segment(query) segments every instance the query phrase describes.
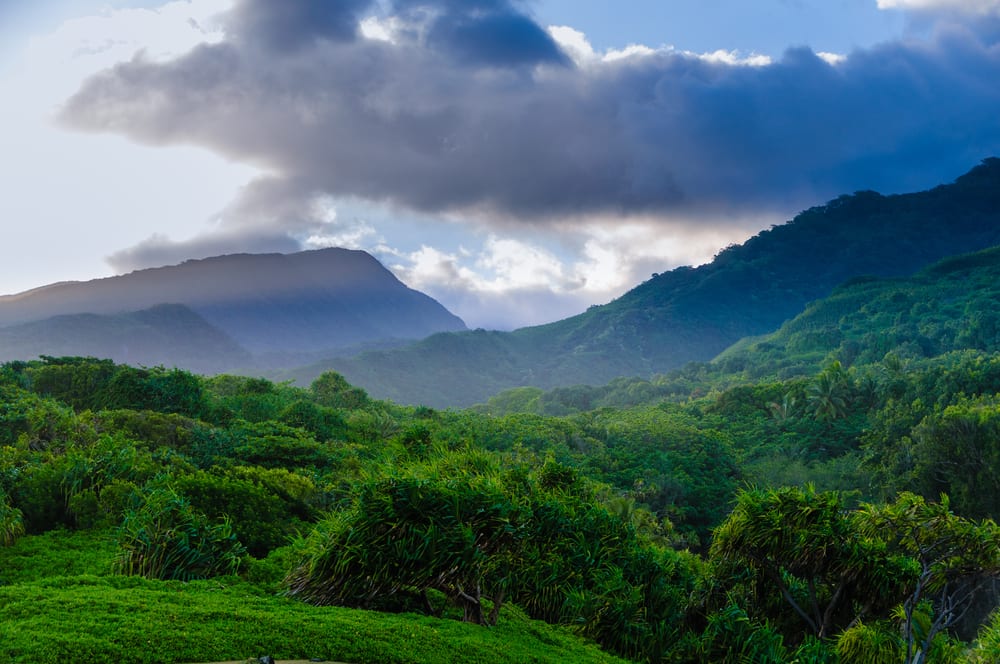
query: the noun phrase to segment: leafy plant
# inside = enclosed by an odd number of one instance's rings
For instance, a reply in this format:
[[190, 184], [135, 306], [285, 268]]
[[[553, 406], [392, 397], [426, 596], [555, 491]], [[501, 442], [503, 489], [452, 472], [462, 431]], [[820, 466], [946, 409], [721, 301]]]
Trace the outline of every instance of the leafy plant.
[[[508, 589], [510, 558], [519, 538], [525, 511], [489, 479], [471, 477], [458, 481], [432, 481], [409, 477], [396, 477], [375, 481], [361, 487], [353, 506], [322, 521], [304, 545], [304, 557], [287, 579], [290, 594], [314, 604], [331, 604], [359, 607], [383, 606], [397, 594], [413, 593], [426, 597], [427, 590], [440, 590], [462, 608], [465, 621], [494, 625]], [[487, 597], [492, 608], [484, 614]]]
[[836, 652], [842, 664], [896, 664], [901, 661], [903, 654], [902, 644], [898, 634], [894, 633], [890, 625], [882, 624], [874, 624], [858, 623], [840, 634], [836, 640]]
[[11, 506], [7, 497], [4, 493], [0, 492], [0, 545], [5, 546], [11, 546], [24, 532], [23, 516], [20, 510]]
[[155, 487], [140, 502], [126, 513], [118, 536], [120, 549], [114, 563], [114, 571], [120, 574], [141, 576], [152, 579], [192, 580], [237, 573], [246, 551], [236, 538], [228, 521], [212, 523], [208, 518], [193, 509], [188, 500], [169, 487]]

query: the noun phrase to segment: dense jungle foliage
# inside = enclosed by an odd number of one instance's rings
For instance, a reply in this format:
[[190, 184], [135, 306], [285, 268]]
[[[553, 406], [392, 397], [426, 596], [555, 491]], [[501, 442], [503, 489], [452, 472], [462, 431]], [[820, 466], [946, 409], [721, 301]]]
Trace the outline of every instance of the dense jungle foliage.
[[91, 358], [49, 358], [3, 365], [0, 373], [0, 661], [199, 661], [261, 654], [366, 661], [502, 661], [831, 662], [990, 662], [1000, 658], [1000, 618], [991, 617], [1000, 569], [1000, 447], [1000, 354], [968, 349], [920, 358], [890, 352], [877, 361], [848, 365], [833, 357], [813, 374], [726, 384], [714, 366], [695, 365], [661, 383], [624, 379], [604, 388], [567, 388], [550, 394], [528, 387], [499, 395], [476, 410], [444, 411], [379, 402], [330, 371], [307, 388], [240, 376], [200, 377], [181, 370], [133, 367]]

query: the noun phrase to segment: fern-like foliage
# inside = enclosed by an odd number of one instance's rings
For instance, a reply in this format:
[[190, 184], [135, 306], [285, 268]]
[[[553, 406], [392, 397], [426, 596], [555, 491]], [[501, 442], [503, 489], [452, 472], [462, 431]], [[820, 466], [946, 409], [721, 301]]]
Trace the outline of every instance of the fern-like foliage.
[[175, 580], [192, 580], [237, 573], [246, 551], [235, 535], [228, 520], [213, 523], [204, 515], [193, 509], [187, 499], [168, 487], [154, 489], [143, 501], [126, 512], [119, 534], [120, 552], [114, 563], [114, 571], [120, 574], [141, 576], [152, 579]]

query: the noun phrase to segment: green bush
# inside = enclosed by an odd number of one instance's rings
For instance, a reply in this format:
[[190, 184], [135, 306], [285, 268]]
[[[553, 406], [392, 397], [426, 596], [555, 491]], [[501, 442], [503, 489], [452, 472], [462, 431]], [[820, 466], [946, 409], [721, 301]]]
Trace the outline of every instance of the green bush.
[[839, 634], [836, 641], [836, 650], [842, 664], [896, 664], [904, 659], [902, 644], [900, 637], [891, 627], [881, 624], [874, 625], [859, 623]]
[[[303, 558], [288, 577], [289, 593], [313, 604], [390, 608], [397, 595], [426, 593], [430, 589], [441, 591], [464, 609], [466, 621], [493, 625], [507, 589], [511, 553], [516, 547], [525, 513], [522, 506], [510, 499], [496, 482], [483, 478], [433, 481], [409, 477], [377, 480], [358, 488], [356, 504], [323, 520], [302, 545]], [[482, 597], [491, 599], [492, 615], [484, 615]]]
[[213, 473], [201, 471], [193, 474], [175, 476], [171, 483], [172, 488], [189, 500], [193, 509], [213, 519], [225, 519], [231, 524], [234, 534], [253, 556], [264, 557], [270, 550], [287, 543], [300, 521], [294, 507], [266, 487], [246, 477], [235, 476], [234, 469], [225, 473], [219, 472]]
[[27, 460], [18, 468], [17, 478], [9, 490], [9, 496], [13, 505], [22, 512], [24, 526], [28, 534], [38, 534], [60, 526], [72, 526], [73, 519], [68, 511], [63, 482], [67, 465], [65, 458], [46, 455], [39, 458]]
[[230, 429], [235, 438], [231, 456], [248, 464], [262, 466], [266, 468], [297, 468], [311, 466], [322, 467], [328, 465], [331, 460], [327, 447], [319, 443], [304, 430], [272, 421], [260, 423], [244, 422]]
[[968, 653], [967, 660], [969, 664], [990, 664], [1000, 661], [1000, 611], [996, 611], [981, 628], [976, 641]]
[[183, 415], [163, 413], [152, 411], [125, 410], [102, 411], [90, 416], [95, 430], [99, 432], [119, 432], [151, 451], [163, 447], [184, 452], [189, 452], [195, 430], [204, 426], [197, 421]]
[[347, 431], [347, 424], [339, 411], [333, 408], [323, 406], [308, 400], [300, 399], [286, 406], [279, 414], [277, 419], [284, 424], [306, 430], [318, 440], [325, 441], [345, 438]]
[[752, 621], [743, 610], [731, 605], [709, 615], [707, 626], [702, 635], [698, 656], [698, 660], [714, 662], [718, 664], [741, 664], [746, 661], [756, 664], [780, 664], [788, 661], [788, 654], [781, 635], [771, 630], [767, 624], [758, 624]]
[[0, 492], [0, 546], [11, 546], [24, 532], [23, 516], [20, 510], [10, 505], [7, 497], [4, 493]]
[[177, 580], [202, 579], [220, 575], [235, 574], [239, 569], [245, 550], [236, 537], [228, 521], [213, 522], [192, 508], [188, 500], [172, 489], [164, 487], [153, 489], [144, 499], [125, 514], [118, 538], [120, 549], [114, 563], [114, 571], [119, 574], [141, 576], [152, 579]]

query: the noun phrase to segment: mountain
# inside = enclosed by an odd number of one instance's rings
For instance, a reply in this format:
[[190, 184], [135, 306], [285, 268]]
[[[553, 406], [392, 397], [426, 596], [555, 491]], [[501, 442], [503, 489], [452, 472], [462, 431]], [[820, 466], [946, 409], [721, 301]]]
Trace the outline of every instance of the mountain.
[[[1000, 353], [1000, 246], [978, 252], [949, 257], [909, 277], [857, 277], [837, 287], [829, 297], [810, 303], [805, 310], [770, 334], [742, 339], [708, 363], [693, 363], [657, 376], [651, 382], [638, 377], [623, 377], [601, 386], [576, 385], [545, 390], [535, 387], [516, 387], [497, 393], [473, 409], [496, 417], [518, 412], [557, 416], [600, 409], [652, 405], [709, 392], [724, 393], [732, 387], [815, 376], [838, 360], [843, 368], [858, 367], [860, 377], [898, 380], [905, 372], [933, 366], [952, 381], [950, 390], [971, 394], [985, 387], [991, 393], [1000, 390], [1000, 382], [988, 377], [984, 355]], [[967, 375], [953, 368], [965, 359]], [[928, 394], [941, 389], [923, 385]], [[969, 381], [982, 380], [977, 388]]]
[[283, 375], [306, 382], [325, 369], [335, 369], [377, 397], [441, 407], [472, 405], [503, 389], [527, 385], [548, 388], [582, 383], [599, 384], [627, 375], [649, 376], [694, 361], [707, 361], [743, 337], [768, 333], [843, 282], [858, 275], [893, 276], [910, 274], [936, 260], [1000, 244], [1000, 159], [990, 158], [950, 184], [919, 193], [884, 196], [870, 190], [847, 195], [801, 213], [788, 223], [763, 231], [744, 243], [721, 251], [711, 263], [695, 268], [679, 268], [653, 277], [611, 303], [555, 323], [505, 333], [480, 331], [435, 335], [405, 348], [366, 353], [350, 358], [336, 358]]
[[[123, 324], [137, 315], [120, 317], [129, 312], [142, 312], [163, 304], [180, 305], [190, 313], [215, 330], [215, 338], [227, 338], [245, 353], [253, 354], [255, 363], [304, 361], [387, 340], [418, 339], [439, 331], [465, 330], [464, 323], [427, 295], [408, 288], [368, 253], [343, 249], [325, 249], [292, 254], [232, 255], [188, 261], [179, 265], [136, 271], [125, 275], [89, 281], [60, 283], [0, 298], [0, 330], [6, 329], [6, 336], [0, 335], [0, 357], [13, 358], [15, 348], [27, 348], [20, 339], [27, 323], [34, 323], [39, 331], [53, 330], [54, 338], [71, 338], [73, 326], [111, 329], [113, 319]], [[157, 324], [175, 325], [159, 316]], [[247, 367], [245, 363], [225, 366], [231, 369]], [[29, 345], [32, 352], [45, 345]], [[153, 324], [148, 314], [144, 314], [146, 323]], [[175, 364], [168, 356], [163, 363]]]
[[0, 353], [3, 359], [32, 359], [41, 355], [62, 356], [88, 356], [113, 359], [117, 362], [145, 366], [168, 365], [179, 366], [201, 373], [215, 373], [253, 365], [251, 355], [229, 336], [212, 326], [190, 309], [181, 305], [163, 304], [141, 311], [116, 314], [73, 314], [56, 316], [38, 321], [0, 328]]

